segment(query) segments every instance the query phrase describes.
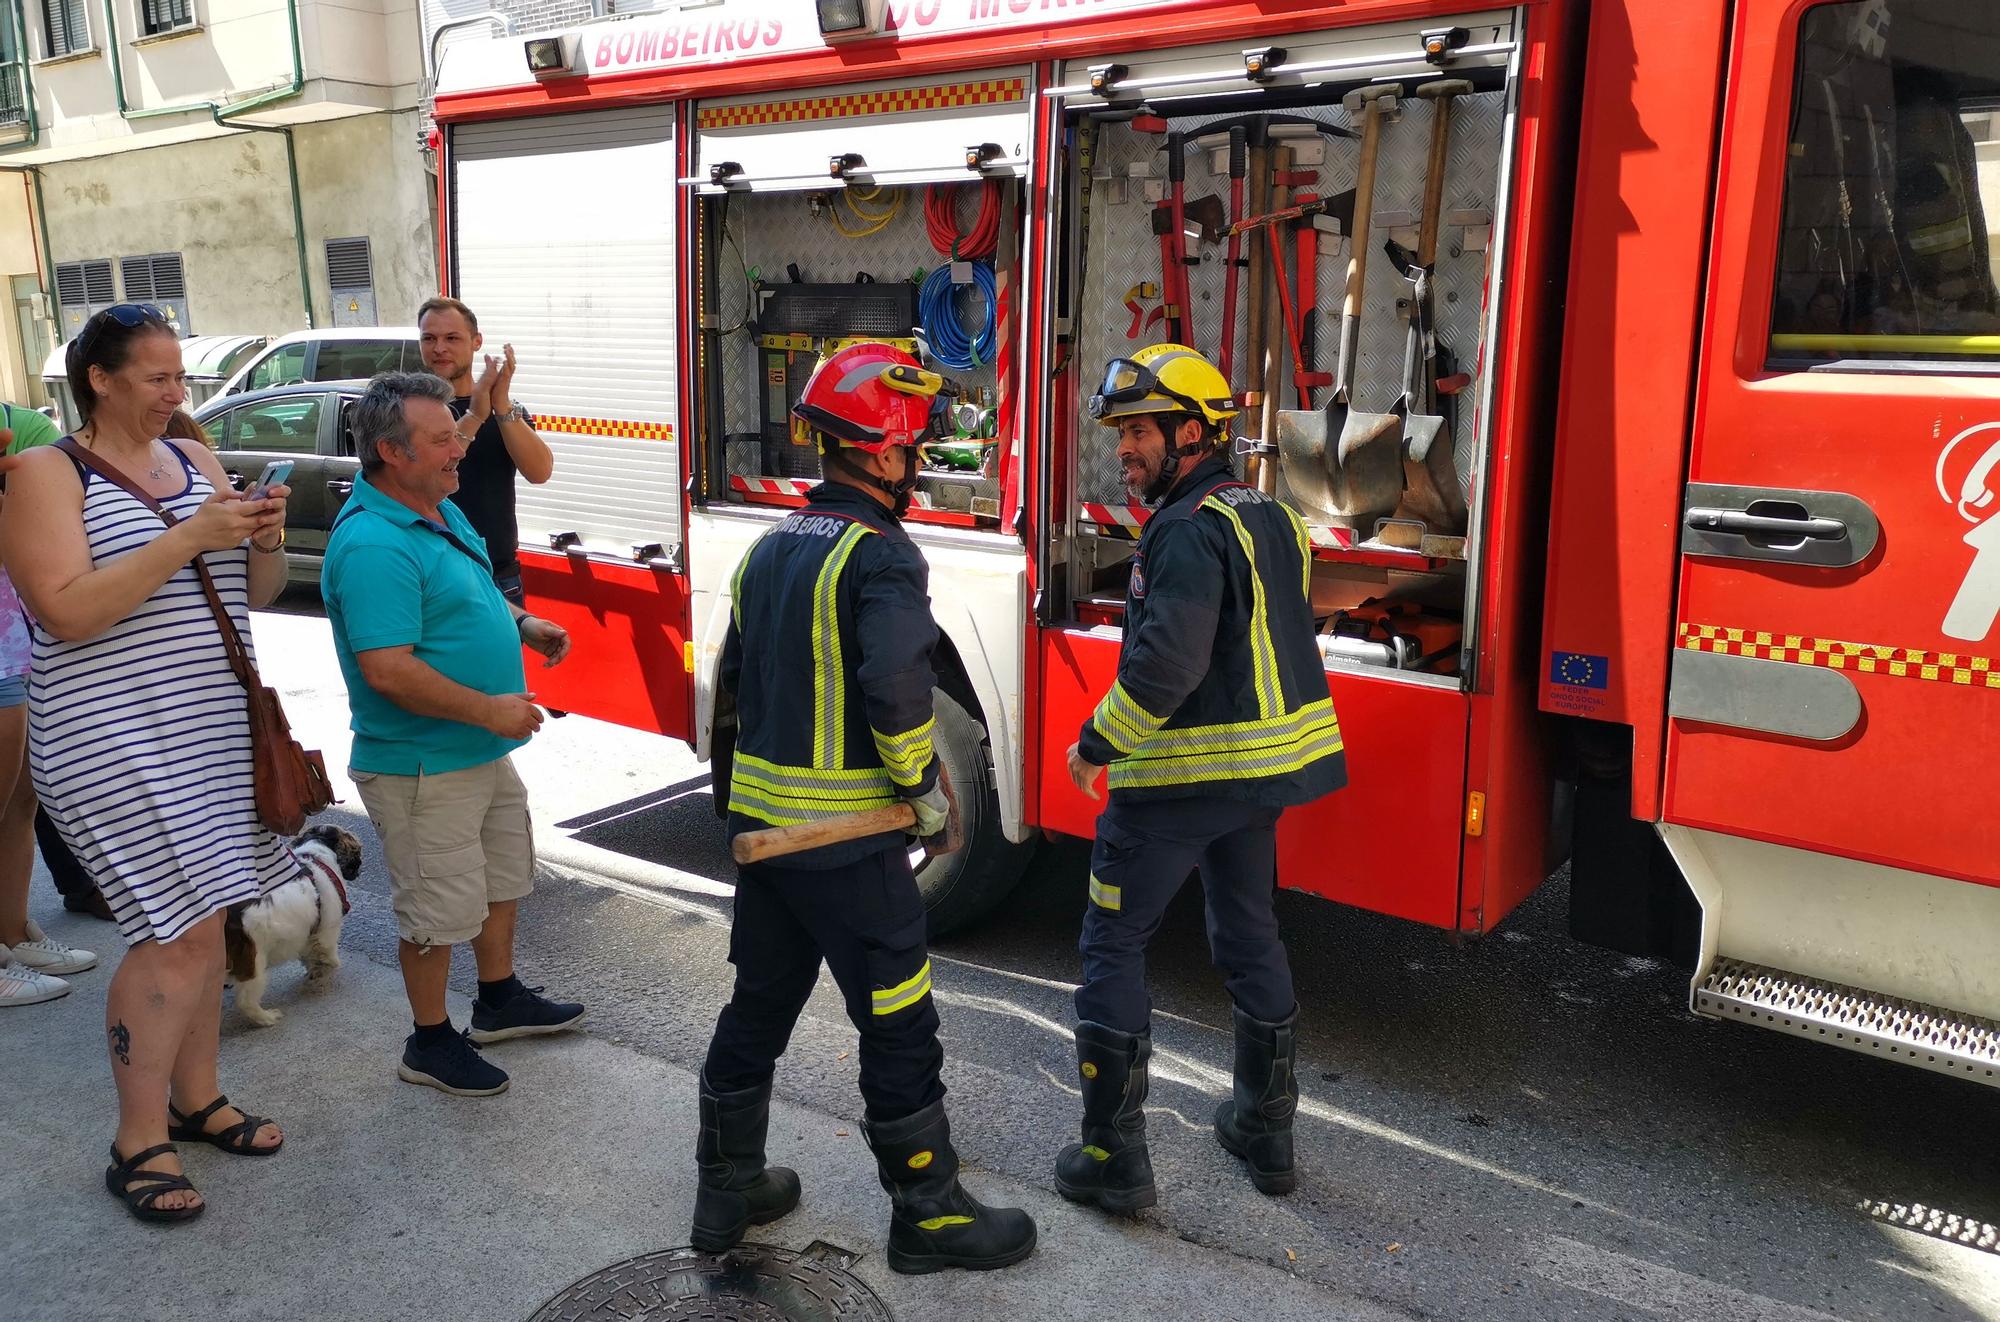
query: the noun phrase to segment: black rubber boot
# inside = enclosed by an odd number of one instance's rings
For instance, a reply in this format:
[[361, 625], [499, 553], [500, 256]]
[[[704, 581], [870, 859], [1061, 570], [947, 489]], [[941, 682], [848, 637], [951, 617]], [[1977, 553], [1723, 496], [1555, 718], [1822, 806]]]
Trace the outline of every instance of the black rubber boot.
[[1233, 1098], [1217, 1108], [1214, 1131], [1223, 1148], [1247, 1161], [1255, 1188], [1266, 1194], [1277, 1195], [1292, 1193], [1297, 1183], [1294, 1161], [1293, 1126], [1298, 1096], [1295, 1076], [1297, 1008], [1278, 1024], [1256, 1020], [1239, 1009], [1234, 1010], [1235, 1046]]
[[1036, 1245], [1036, 1225], [1025, 1211], [1012, 1208], [988, 1208], [974, 1199], [958, 1184], [958, 1158], [950, 1143], [948, 1118], [941, 1100], [910, 1116], [885, 1123], [863, 1120], [864, 1133], [876, 1158], [880, 1181], [893, 1203], [887, 1254], [888, 1264], [898, 1273], [921, 1274], [952, 1267], [981, 1270], [1004, 1267], [1028, 1258]]
[[1143, 1107], [1149, 1088], [1150, 1034], [1128, 1035], [1095, 1023], [1082, 1022], [1075, 1031], [1083, 1105], [1081, 1141], [1064, 1147], [1055, 1164], [1056, 1189], [1070, 1201], [1094, 1204], [1107, 1212], [1124, 1214], [1157, 1204], [1157, 1194], [1146, 1140]]
[[692, 1245], [706, 1252], [722, 1252], [738, 1243], [751, 1225], [775, 1221], [792, 1211], [800, 1201], [800, 1181], [791, 1169], [765, 1166], [765, 1146], [769, 1114], [770, 1084], [728, 1093], [713, 1092], [704, 1075], [700, 1084], [700, 1128], [697, 1147], [698, 1185], [693, 1214]]

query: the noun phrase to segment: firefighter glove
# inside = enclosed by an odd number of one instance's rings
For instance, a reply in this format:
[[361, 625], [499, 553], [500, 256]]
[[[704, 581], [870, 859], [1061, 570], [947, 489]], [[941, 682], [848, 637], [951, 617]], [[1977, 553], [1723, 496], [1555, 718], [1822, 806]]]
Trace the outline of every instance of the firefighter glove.
[[915, 835], [922, 838], [933, 837], [944, 831], [949, 822], [951, 807], [943, 781], [941, 776], [930, 790], [921, 796], [908, 800], [916, 816]]

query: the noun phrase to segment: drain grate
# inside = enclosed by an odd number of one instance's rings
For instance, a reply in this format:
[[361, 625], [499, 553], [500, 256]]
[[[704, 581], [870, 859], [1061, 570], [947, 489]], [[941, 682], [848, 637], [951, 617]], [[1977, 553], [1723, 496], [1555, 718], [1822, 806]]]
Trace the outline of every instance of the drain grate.
[[617, 1263], [580, 1280], [544, 1305], [528, 1322], [862, 1322], [892, 1322], [890, 1311], [868, 1287], [844, 1270], [853, 1256], [817, 1243], [803, 1253], [750, 1243], [718, 1256], [687, 1248], [664, 1250]]

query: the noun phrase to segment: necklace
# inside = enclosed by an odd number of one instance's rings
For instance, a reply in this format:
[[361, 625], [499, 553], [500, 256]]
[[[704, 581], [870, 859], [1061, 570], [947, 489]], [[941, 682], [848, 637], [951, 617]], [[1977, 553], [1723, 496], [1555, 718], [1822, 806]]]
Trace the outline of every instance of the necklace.
[[[167, 476], [168, 464], [163, 458], [146, 469], [147, 475], [156, 482], [164, 480]], [[85, 443], [88, 448], [96, 453], [100, 438], [92, 426], [90, 437]], [[157, 453], [156, 442], [148, 441], [148, 459], [153, 458]]]

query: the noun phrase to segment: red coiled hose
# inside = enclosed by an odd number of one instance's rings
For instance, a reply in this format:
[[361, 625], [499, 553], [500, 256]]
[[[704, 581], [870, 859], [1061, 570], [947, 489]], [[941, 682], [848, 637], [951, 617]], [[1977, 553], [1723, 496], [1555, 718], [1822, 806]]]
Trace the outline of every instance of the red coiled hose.
[[999, 180], [987, 179], [982, 182], [979, 212], [970, 231], [960, 234], [956, 210], [960, 190], [968, 185], [931, 185], [927, 191], [924, 206], [925, 219], [930, 242], [942, 254], [962, 260], [990, 257], [997, 249], [1001, 204]]

